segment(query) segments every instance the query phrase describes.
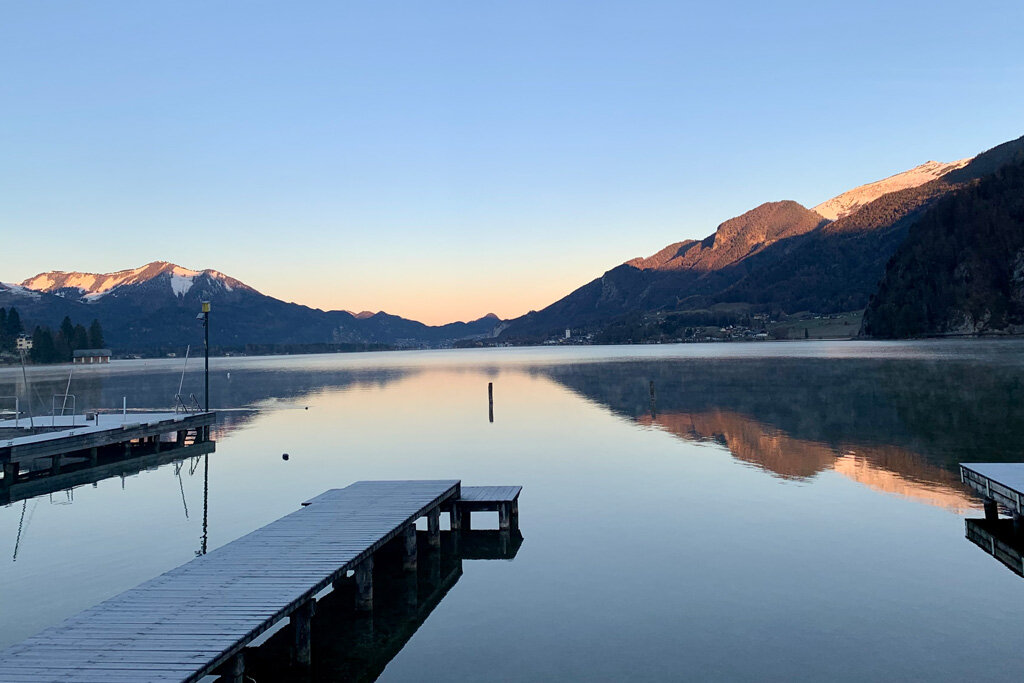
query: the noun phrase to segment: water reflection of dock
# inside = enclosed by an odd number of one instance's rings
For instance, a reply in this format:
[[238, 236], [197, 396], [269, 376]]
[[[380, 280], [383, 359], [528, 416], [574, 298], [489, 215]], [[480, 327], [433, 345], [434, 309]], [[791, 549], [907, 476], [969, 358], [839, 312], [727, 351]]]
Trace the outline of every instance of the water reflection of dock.
[[[391, 660], [395, 657], [462, 576], [464, 560], [483, 559], [513, 559], [523, 541], [520, 532], [484, 531], [441, 532], [440, 548], [430, 548], [426, 532], [418, 532], [418, 559], [416, 572], [404, 570], [402, 549], [393, 543], [378, 551], [374, 571], [374, 608], [372, 613], [354, 610], [352, 606], [357, 594], [354, 577], [338, 584], [332, 592], [320, 600], [312, 620], [311, 664], [303, 681], [371, 681], [377, 679]], [[256, 680], [293, 680], [294, 670], [290, 665], [293, 634], [282, 628], [260, 646], [246, 650], [246, 674]]]
[[3, 476], [0, 480], [0, 505], [118, 476], [127, 476], [152, 467], [214, 452], [214, 443], [209, 440], [210, 426], [217, 420], [214, 413], [184, 414], [162, 413], [93, 416], [89, 418], [80, 415], [36, 420], [33, 428], [25, 418], [0, 422], [0, 462], [3, 466]]
[[966, 519], [965, 524], [965, 537], [990, 555], [994, 557], [1019, 576], [1024, 577], [1024, 545], [1021, 538], [1014, 529], [1013, 519], [1005, 519], [989, 520], [983, 519]]
[[[519, 548], [517, 487], [462, 488], [458, 480], [434, 481], [362, 482], [315, 497], [302, 509], [105, 602], [0, 653], [0, 670], [5, 681], [196, 681], [208, 675], [220, 675], [229, 681], [243, 682], [249, 665], [290, 672], [302, 681], [322, 670], [324, 680], [371, 677], [399, 650], [461, 574], [462, 547], [479, 556], [510, 559]], [[504, 511], [500, 532], [470, 532], [466, 527], [471, 510]], [[443, 535], [439, 527], [442, 510], [450, 512], [453, 531]], [[269, 648], [261, 653], [253, 646], [287, 620], [287, 625], [262, 643]], [[480, 491], [510, 491], [502, 497], [485, 500]], [[416, 520], [426, 518], [427, 532], [416, 532]], [[471, 509], [461, 506], [462, 490], [467, 491]], [[338, 633], [353, 636], [350, 643], [337, 642]], [[293, 680], [292, 674], [264, 679]], [[288, 664], [279, 661], [285, 651]]]

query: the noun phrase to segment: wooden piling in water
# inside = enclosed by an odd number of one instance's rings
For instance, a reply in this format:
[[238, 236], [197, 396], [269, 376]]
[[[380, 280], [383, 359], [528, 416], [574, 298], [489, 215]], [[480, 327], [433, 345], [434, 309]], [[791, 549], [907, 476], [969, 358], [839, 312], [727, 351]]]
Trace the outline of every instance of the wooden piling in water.
[[372, 611], [373, 605], [373, 567], [374, 563], [373, 556], [371, 555], [358, 564], [355, 569], [356, 591], [356, 601], [355, 606], [358, 611]]
[[427, 516], [428, 530], [428, 543], [431, 548], [440, 548], [440, 511], [438, 507], [428, 512]]
[[489, 381], [488, 386], [488, 393], [489, 415], [489, 422], [494, 423], [494, 411], [493, 388], [493, 383]]
[[417, 560], [418, 552], [416, 528], [415, 524], [408, 524], [403, 531], [403, 546], [404, 550], [403, 557], [403, 569], [408, 572], [415, 572], [417, 568]]
[[293, 633], [293, 660], [296, 665], [302, 668], [308, 668], [312, 661], [311, 643], [312, 639], [311, 628], [313, 615], [315, 611], [315, 600], [308, 600], [293, 611], [289, 618]]

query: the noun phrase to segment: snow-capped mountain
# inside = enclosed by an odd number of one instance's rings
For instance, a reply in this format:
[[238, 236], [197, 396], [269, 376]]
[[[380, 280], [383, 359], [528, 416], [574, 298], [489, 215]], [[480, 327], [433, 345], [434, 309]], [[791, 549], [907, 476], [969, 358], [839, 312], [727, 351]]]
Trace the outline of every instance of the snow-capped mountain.
[[834, 221], [851, 214], [860, 208], [887, 194], [898, 191], [918, 187], [943, 176], [952, 171], [962, 168], [972, 161], [972, 157], [948, 163], [929, 161], [904, 172], [854, 188], [815, 206], [812, 210], [829, 220]]
[[92, 273], [53, 271], [39, 274], [22, 282], [20, 287], [38, 292], [52, 293], [67, 298], [77, 298], [86, 302], [94, 302], [125, 287], [155, 282], [167, 292], [180, 298], [185, 296], [199, 283], [211, 285], [229, 292], [238, 289], [251, 289], [246, 285], [215, 270], [194, 271], [165, 261], [156, 261], [137, 268], [109, 273]]
[[463, 338], [490, 336], [501, 322], [493, 316], [435, 327], [382, 312], [325, 311], [283, 301], [263, 294], [240, 281], [213, 269], [193, 270], [160, 260], [140, 267], [111, 273], [53, 272], [41, 273], [17, 285], [0, 285], [0, 307], [16, 306], [27, 326], [43, 324], [55, 327], [65, 315], [84, 324], [95, 318], [101, 321], [109, 344], [120, 350], [144, 351], [155, 348], [181, 347], [200, 340], [200, 329], [195, 320], [201, 301], [211, 301], [213, 311], [212, 337], [214, 345], [237, 348], [248, 345], [347, 343], [374, 343], [404, 346], [437, 346]]

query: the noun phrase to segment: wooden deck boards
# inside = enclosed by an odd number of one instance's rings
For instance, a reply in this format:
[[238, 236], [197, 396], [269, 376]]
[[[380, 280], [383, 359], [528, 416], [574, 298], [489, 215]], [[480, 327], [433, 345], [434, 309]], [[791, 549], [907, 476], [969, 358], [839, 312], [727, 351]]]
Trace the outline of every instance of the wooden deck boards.
[[462, 487], [460, 499], [461, 502], [481, 502], [492, 503], [511, 502], [517, 499], [521, 491], [522, 486], [469, 486]]
[[0, 678], [5, 681], [65, 681], [71, 683], [91, 683], [95, 681], [194, 681], [210, 673], [248, 643], [293, 611], [428, 511], [461, 494], [459, 480], [430, 481], [361, 482], [324, 493], [299, 510], [218, 549], [95, 606], [0, 653]]

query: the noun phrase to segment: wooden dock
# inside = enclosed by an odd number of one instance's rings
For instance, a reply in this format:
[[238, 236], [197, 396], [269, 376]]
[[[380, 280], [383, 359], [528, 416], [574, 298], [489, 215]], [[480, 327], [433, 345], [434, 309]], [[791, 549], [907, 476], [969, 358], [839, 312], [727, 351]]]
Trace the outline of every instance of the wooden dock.
[[[458, 480], [360, 482], [319, 495], [300, 509], [264, 527], [79, 614], [0, 653], [0, 675], [6, 683], [58, 681], [85, 683], [125, 681], [196, 681], [207, 675], [222, 675], [226, 680], [241, 683], [245, 675], [244, 647], [288, 617], [295, 666], [309, 666], [312, 620], [318, 594], [332, 586], [347, 584], [351, 571], [356, 608], [365, 612], [373, 611], [374, 555], [388, 544], [400, 547], [406, 571], [416, 571], [419, 551], [415, 523], [420, 517], [427, 517], [426, 542], [431, 549], [441, 547], [439, 517], [443, 506], [451, 513], [453, 523], [461, 512], [462, 487]], [[490, 501], [466, 487], [477, 499], [468, 502], [475, 509], [508, 509], [508, 529], [518, 528], [510, 509], [518, 495]]]
[[217, 420], [215, 411], [194, 413], [137, 413], [43, 417], [30, 422], [27, 418], [0, 421], [0, 460], [3, 476], [0, 480], [0, 489], [9, 489], [23, 479], [23, 474], [39, 470], [41, 462], [51, 474], [60, 474], [67, 465], [84, 463], [95, 467], [115, 450], [119, 456], [130, 457], [140, 446], [146, 451], [159, 451], [165, 447], [181, 446], [208, 441], [211, 427]]
[[960, 463], [961, 481], [983, 497], [984, 503], [985, 519], [992, 522], [999, 520], [999, 505], [1008, 510], [1012, 517], [1014, 528], [1024, 538], [1024, 463]]

